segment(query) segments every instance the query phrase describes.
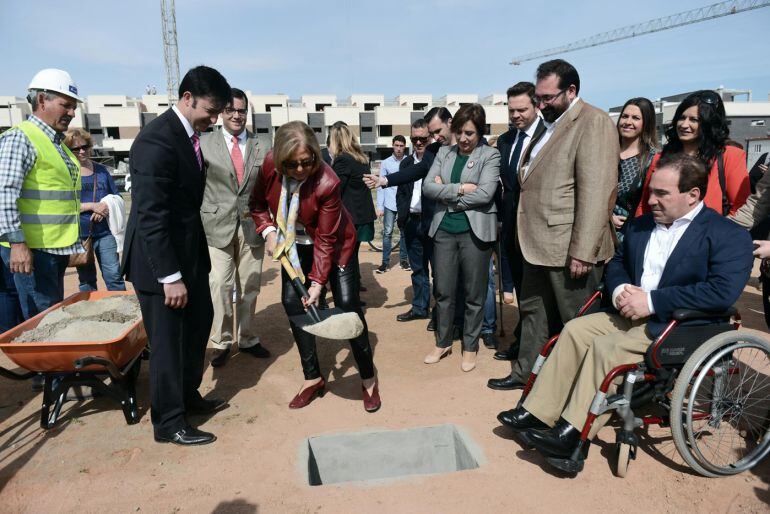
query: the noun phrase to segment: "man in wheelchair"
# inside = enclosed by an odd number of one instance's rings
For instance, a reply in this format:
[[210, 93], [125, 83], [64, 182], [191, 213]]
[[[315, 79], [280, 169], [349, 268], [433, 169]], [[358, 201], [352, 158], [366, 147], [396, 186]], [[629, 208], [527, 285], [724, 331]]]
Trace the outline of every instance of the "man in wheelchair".
[[[596, 394], [609, 372], [618, 365], [640, 362], [649, 346], [664, 330], [675, 309], [687, 309], [709, 312], [723, 312], [730, 308], [739, 297], [749, 277], [753, 261], [751, 239], [748, 232], [703, 205], [709, 177], [708, 172], [699, 159], [682, 153], [661, 158], [651, 179], [649, 203], [653, 212], [631, 222], [623, 242], [606, 268], [605, 284], [614, 309], [576, 318], [566, 324], [553, 351], [545, 362], [522, 406], [497, 415], [500, 422], [518, 432], [526, 443], [550, 458], [569, 458], [575, 452]], [[594, 437], [610, 417], [610, 412], [604, 412], [595, 419], [588, 435], [588, 440]], [[616, 386], [612, 384], [606, 396], [614, 394]]]

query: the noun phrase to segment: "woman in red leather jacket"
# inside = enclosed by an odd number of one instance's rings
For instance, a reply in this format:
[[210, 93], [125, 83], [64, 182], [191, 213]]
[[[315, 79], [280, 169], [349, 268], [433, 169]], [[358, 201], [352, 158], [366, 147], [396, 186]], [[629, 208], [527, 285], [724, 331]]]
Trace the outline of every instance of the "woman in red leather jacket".
[[[306, 123], [295, 121], [282, 125], [276, 133], [273, 150], [266, 156], [261, 171], [250, 198], [250, 210], [258, 231], [266, 240], [266, 252], [271, 256], [277, 245], [284, 249], [300, 276], [304, 276], [309, 295], [307, 301], [296, 294], [286, 270], [282, 270], [282, 303], [288, 316], [304, 313], [304, 305], [317, 304], [325, 285], [331, 289], [336, 306], [347, 312], [357, 312], [365, 326], [360, 336], [349, 341], [362, 379], [362, 391], [365, 409], [369, 412], [377, 411], [381, 404], [374, 370], [372, 349], [369, 342], [367, 324], [360, 306], [359, 293], [359, 281], [353, 260], [356, 243], [356, 230], [349, 213], [343, 207], [339, 190], [340, 180], [331, 168], [323, 162], [320, 149], [314, 133]], [[302, 330], [290, 321], [290, 326], [299, 350], [305, 380], [299, 392], [289, 404], [289, 408], [302, 408], [324, 393], [325, 385], [319, 366], [314, 336]]]

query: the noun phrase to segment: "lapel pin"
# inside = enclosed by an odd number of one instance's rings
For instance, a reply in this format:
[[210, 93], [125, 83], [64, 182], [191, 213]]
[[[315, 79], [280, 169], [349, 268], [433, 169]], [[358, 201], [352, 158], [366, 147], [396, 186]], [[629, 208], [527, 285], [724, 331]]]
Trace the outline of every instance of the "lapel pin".
[[469, 161], [468, 165], [466, 166], [470, 169], [474, 167], [475, 163], [474, 161]]

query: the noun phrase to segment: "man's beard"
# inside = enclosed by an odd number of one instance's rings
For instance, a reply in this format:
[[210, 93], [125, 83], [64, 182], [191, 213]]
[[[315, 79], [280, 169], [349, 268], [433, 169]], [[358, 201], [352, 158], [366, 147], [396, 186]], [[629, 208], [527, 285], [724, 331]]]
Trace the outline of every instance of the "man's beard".
[[565, 112], [564, 110], [560, 110], [554, 106], [548, 106], [540, 110], [541, 114], [545, 120], [549, 123], [553, 123], [559, 116]]

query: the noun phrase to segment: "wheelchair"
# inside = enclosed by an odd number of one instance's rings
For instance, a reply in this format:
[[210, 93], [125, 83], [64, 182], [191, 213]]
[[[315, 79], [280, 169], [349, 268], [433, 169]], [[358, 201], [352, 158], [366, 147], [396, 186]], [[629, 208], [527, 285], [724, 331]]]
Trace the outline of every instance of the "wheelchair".
[[[724, 312], [712, 313], [682, 309], [676, 311], [660, 336], [653, 341], [641, 362], [618, 365], [606, 376], [592, 403], [577, 446], [569, 458], [545, 456], [549, 464], [569, 474], [582, 472], [590, 443], [588, 437], [596, 417], [614, 410], [622, 422], [615, 443], [616, 476], [627, 476], [630, 460], [635, 459], [638, 443], [635, 429], [650, 425], [670, 427], [674, 444], [679, 454], [694, 471], [706, 477], [730, 476], [751, 469], [770, 453], [770, 343], [758, 335], [739, 330], [741, 323], [740, 315], [734, 307]], [[538, 356], [517, 407], [521, 407], [545, 361], [558, 340], [558, 333], [548, 341]], [[601, 311], [602, 289], [601, 285], [578, 311], [577, 317]], [[651, 403], [662, 411], [659, 415], [635, 416], [634, 410]], [[616, 380], [622, 380], [616, 394], [608, 395], [609, 386]]]

